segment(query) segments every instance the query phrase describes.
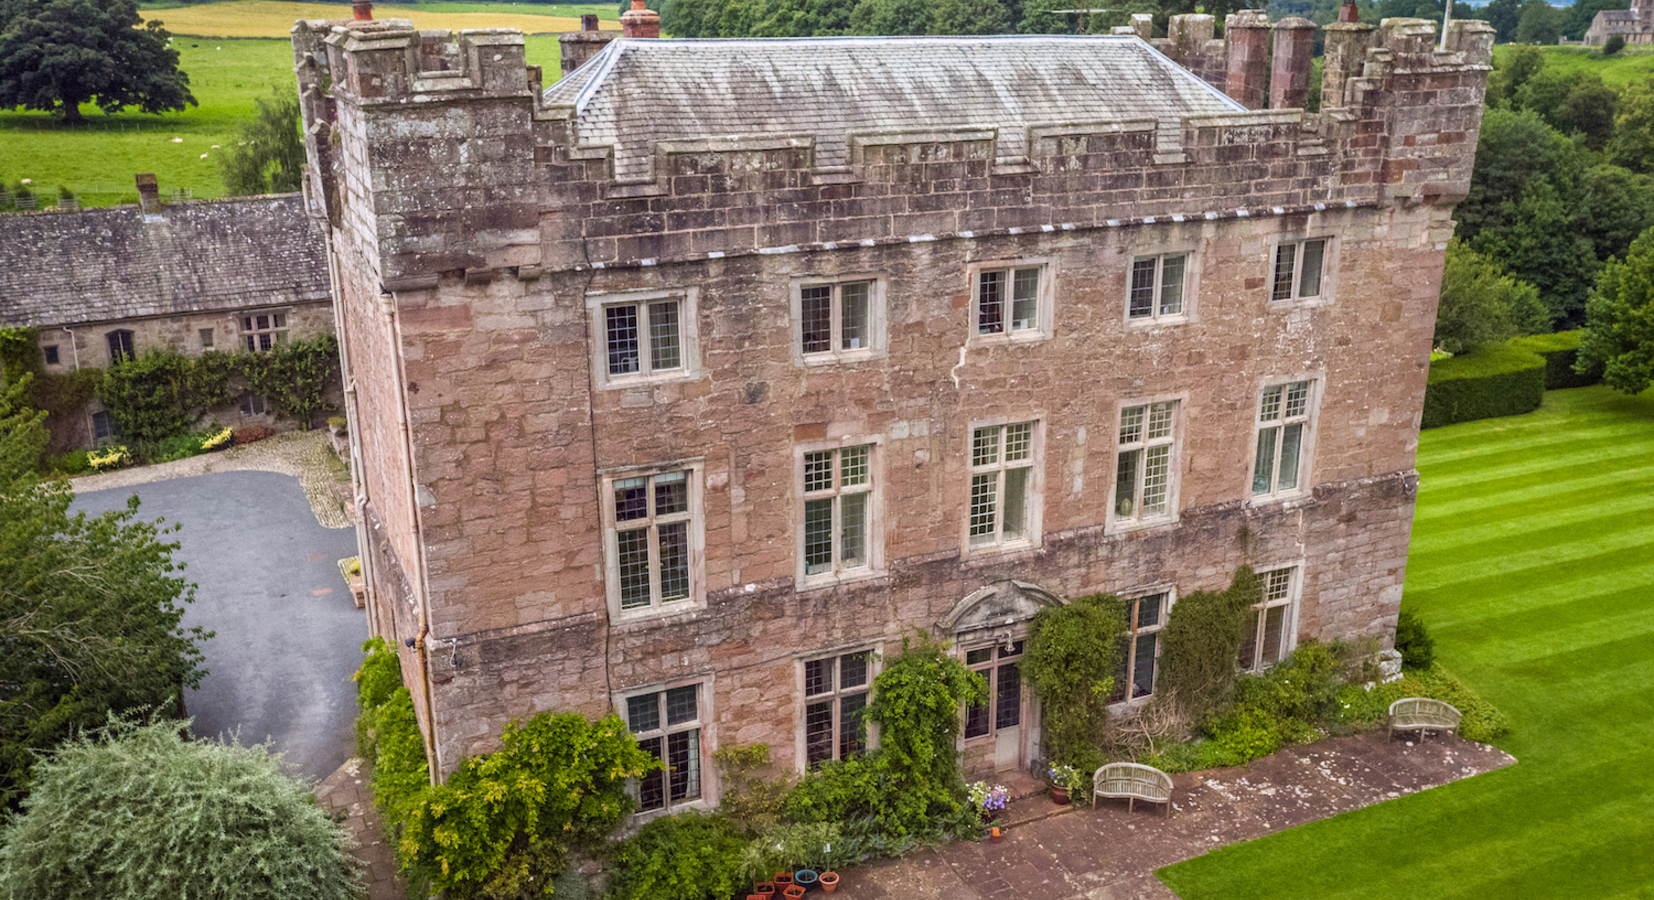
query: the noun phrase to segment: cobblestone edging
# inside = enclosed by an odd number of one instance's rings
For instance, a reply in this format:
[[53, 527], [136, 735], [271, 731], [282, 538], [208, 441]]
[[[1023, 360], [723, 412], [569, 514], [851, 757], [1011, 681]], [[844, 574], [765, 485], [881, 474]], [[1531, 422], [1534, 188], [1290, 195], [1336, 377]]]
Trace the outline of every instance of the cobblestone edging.
[[255, 470], [274, 472], [298, 478], [319, 524], [326, 528], [346, 528], [353, 524], [348, 483], [338, 481], [329, 459], [334, 458], [326, 431], [318, 429], [306, 432], [287, 432], [247, 445], [175, 461], [74, 478], [70, 484], [77, 493], [104, 490], [218, 472]]

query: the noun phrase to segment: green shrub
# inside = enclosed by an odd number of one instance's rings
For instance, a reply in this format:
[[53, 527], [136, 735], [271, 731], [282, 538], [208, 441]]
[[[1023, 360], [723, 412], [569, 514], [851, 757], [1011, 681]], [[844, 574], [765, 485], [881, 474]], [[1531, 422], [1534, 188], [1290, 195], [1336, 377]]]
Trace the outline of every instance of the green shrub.
[[382, 637], [374, 637], [363, 644], [362, 649], [366, 655], [359, 669], [352, 677], [357, 684], [359, 713], [355, 725], [358, 755], [372, 762], [376, 759], [377, 722], [380, 710], [403, 684], [398, 656]]
[[610, 897], [616, 900], [723, 900], [735, 895], [747, 880], [743, 857], [747, 847], [737, 825], [725, 816], [689, 812], [655, 819], [643, 825], [635, 836], [623, 842], [610, 853], [615, 866], [611, 872]]
[[444, 784], [429, 788], [407, 822], [401, 845], [404, 858], [450, 898], [487, 897], [509, 898], [536, 888], [565, 868], [570, 851], [597, 845], [633, 810], [626, 782], [659, 767], [657, 759], [641, 749], [622, 720], [614, 714], [590, 723], [576, 713], [543, 713], [521, 724], [509, 723], [502, 732], [500, 749], [489, 755], [464, 759]]
[[71, 477], [90, 472], [92, 468], [88, 458], [88, 451], [84, 449], [79, 449], [60, 454], [47, 454], [44, 467], [45, 472]]
[[1428, 669], [1434, 664], [1434, 641], [1429, 635], [1423, 622], [1409, 610], [1403, 609], [1399, 615], [1395, 637], [1395, 648], [1402, 656], [1403, 665], [1411, 668]]
[[1324, 720], [1334, 712], [1337, 694], [1344, 682], [1341, 674], [1344, 667], [1339, 658], [1341, 646], [1307, 639], [1285, 660], [1260, 675], [1243, 675], [1236, 684], [1237, 704], [1258, 709], [1279, 723], [1294, 719], [1301, 723], [1314, 723]]
[[134, 358], [123, 359], [108, 368], [97, 388], [97, 397], [109, 412], [120, 435], [140, 446], [151, 446], [187, 433], [208, 409], [228, 405], [231, 399], [229, 382], [232, 356], [210, 352], [199, 358], [190, 358], [169, 350], [150, 348]]
[[1360, 684], [1346, 685], [1339, 693], [1338, 721], [1351, 729], [1382, 727], [1387, 719], [1389, 706], [1396, 700], [1406, 697], [1428, 697], [1450, 703], [1462, 713], [1460, 735], [1469, 740], [1487, 743], [1508, 732], [1510, 724], [1504, 714], [1437, 664], [1427, 669], [1407, 670], [1399, 680], [1386, 684], [1376, 684], [1370, 688]]
[[881, 794], [879, 773], [868, 756], [854, 756], [846, 759], [826, 761], [814, 770], [807, 773], [784, 799], [784, 813], [787, 820], [800, 823], [843, 822], [873, 818]]
[[745, 846], [742, 859], [742, 872], [746, 880], [767, 882], [774, 873], [807, 868], [820, 872], [838, 869], [855, 861], [845, 856], [842, 827], [834, 822], [781, 824], [764, 832]]
[[767, 779], [763, 777], [770, 767], [770, 749], [767, 743], [726, 745], [715, 751], [713, 756], [721, 777], [720, 810], [742, 826], [750, 837], [771, 828], [780, 822], [791, 783], [787, 777]]
[[374, 720], [371, 745], [374, 765], [371, 782], [376, 806], [393, 832], [393, 838], [400, 835], [402, 828], [423, 801], [430, 784], [423, 736], [419, 729], [409, 689], [399, 686], [378, 710]]
[[1050, 761], [1093, 770], [1102, 763], [1098, 749], [1107, 723], [1107, 704], [1114, 689], [1127, 617], [1118, 597], [1106, 594], [1092, 594], [1040, 610], [1030, 623], [1026, 661], [1023, 667], [1042, 704], [1044, 753]]
[[1431, 363], [1423, 410], [1422, 427], [1431, 428], [1472, 420], [1521, 414], [1538, 408], [1542, 400], [1547, 366], [1545, 359], [1529, 350], [1507, 344], [1486, 348], [1468, 356], [1459, 356]]
[[889, 659], [874, 683], [873, 699], [866, 708], [865, 717], [880, 726], [880, 750], [870, 758], [880, 780], [873, 813], [879, 832], [891, 838], [919, 835], [976, 833], [979, 822], [967, 801], [956, 748], [961, 725], [960, 708], [981, 700], [987, 693], [985, 681], [923, 632], [914, 640], [904, 639], [902, 654]]
[[37, 765], [37, 782], [20, 815], [0, 833], [0, 896], [98, 900], [130, 898], [314, 898], [318, 900], [350, 900], [357, 895], [356, 865], [344, 848], [345, 832], [316, 805], [309, 789], [285, 773], [268, 749], [180, 739], [178, 722], [166, 721], [144, 726], [121, 722], [67, 743]]
[[1588, 386], [1601, 382], [1603, 373], [1601, 366], [1592, 367], [1591, 371], [1581, 374], [1575, 371], [1579, 347], [1584, 334], [1581, 329], [1514, 339], [1509, 346], [1530, 351], [1544, 358], [1546, 363], [1545, 388], [1551, 390]]
[[1277, 752], [1283, 742], [1277, 721], [1264, 711], [1250, 706], [1240, 705], [1232, 707], [1215, 718], [1207, 726], [1213, 741], [1229, 758], [1237, 760], [1236, 765]]
[[1161, 638], [1160, 678], [1165, 690], [1174, 693], [1190, 718], [1197, 721], [1231, 698], [1236, 674], [1235, 661], [1251, 619], [1250, 608], [1261, 599], [1261, 582], [1249, 567], [1242, 567], [1227, 590], [1220, 592], [1195, 592], [1179, 599], [1170, 612]]

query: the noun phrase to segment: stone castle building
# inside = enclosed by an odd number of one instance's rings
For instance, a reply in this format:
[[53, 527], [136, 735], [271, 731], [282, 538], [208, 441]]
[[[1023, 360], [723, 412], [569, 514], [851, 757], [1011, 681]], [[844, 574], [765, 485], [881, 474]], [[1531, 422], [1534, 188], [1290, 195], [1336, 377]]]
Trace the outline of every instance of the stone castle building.
[[[186, 354], [267, 350], [276, 342], [311, 338], [334, 332], [327, 256], [322, 230], [305, 211], [303, 196], [292, 194], [162, 204], [153, 175], [139, 175], [140, 205], [10, 214], [0, 222], [0, 327], [37, 328], [43, 371], [52, 375], [108, 366], [116, 359], [159, 347]], [[94, 400], [81, 412], [47, 417], [54, 450], [84, 447], [116, 439], [108, 413]], [[215, 420], [238, 425], [275, 423], [274, 411], [262, 397], [246, 392], [234, 407], [211, 411]]]
[[1584, 46], [1604, 47], [1610, 35], [1619, 34], [1628, 46], [1646, 50], [1654, 41], [1654, 0], [1631, 0], [1630, 8], [1623, 10], [1601, 10], [1597, 12], [1583, 37]]
[[1129, 598], [1131, 626], [1119, 702], [1153, 695], [1159, 630], [1180, 594], [1224, 587], [1242, 564], [1263, 572], [1267, 587], [1240, 665], [1265, 668], [1306, 638], [1389, 639], [1398, 613], [1417, 481], [1413, 466], [1450, 210], [1467, 193], [1493, 34], [1482, 21], [1455, 21], [1442, 50], [1426, 20], [1328, 26], [1321, 111], [1305, 112], [1313, 25], [1237, 13], [1217, 41], [1209, 16], [1174, 18], [1171, 36], [713, 40], [614, 39], [549, 89], [514, 32], [417, 32], [405, 23], [300, 23], [293, 33], [312, 164], [307, 189], [325, 215], [336, 268], [373, 630], [397, 640], [437, 771], [491, 748], [506, 721], [546, 710], [617, 711], [669, 769], [638, 786], [644, 811], [716, 802], [715, 748], [765, 741], [783, 768], [855, 752], [865, 739], [854, 725], [880, 661], [917, 628], [944, 638], [992, 683], [991, 702], [966, 714], [962, 747], [973, 770], [1030, 766], [1039, 756], [1039, 710], [1018, 669], [1028, 619], [1044, 605], [1098, 590]]

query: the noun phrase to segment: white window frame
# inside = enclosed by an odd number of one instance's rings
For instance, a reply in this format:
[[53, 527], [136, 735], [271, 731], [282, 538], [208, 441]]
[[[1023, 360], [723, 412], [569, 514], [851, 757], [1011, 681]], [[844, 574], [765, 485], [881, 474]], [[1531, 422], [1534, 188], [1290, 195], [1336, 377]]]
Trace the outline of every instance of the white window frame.
[[[1251, 408], [1253, 431], [1251, 462], [1247, 469], [1246, 495], [1250, 504], [1261, 504], [1307, 495], [1311, 489], [1316, 427], [1322, 380], [1317, 374], [1300, 374], [1288, 377], [1269, 379], [1261, 383]], [[1281, 453], [1287, 428], [1296, 423], [1302, 427], [1298, 450], [1298, 466], [1296, 484], [1286, 488], [1279, 487]], [[1266, 430], [1275, 430], [1273, 444], [1269, 491], [1254, 492], [1260, 458], [1261, 437]], [[1308, 394], [1301, 414], [1288, 416], [1291, 388], [1299, 384], [1308, 384]], [[1280, 389], [1278, 415], [1264, 420], [1266, 398], [1272, 389]]]
[[[1332, 301], [1335, 289], [1339, 242], [1334, 235], [1319, 231], [1288, 235], [1281, 235], [1271, 240], [1265, 282], [1266, 297], [1269, 308], [1276, 309], [1321, 305]], [[1304, 244], [1322, 241], [1322, 252], [1318, 290], [1313, 294], [1302, 294]], [[1294, 253], [1290, 297], [1276, 298], [1276, 272], [1282, 252], [1285, 247], [1292, 247]]]
[[[1289, 656], [1296, 648], [1297, 625], [1305, 562], [1299, 560], [1258, 567], [1257, 571], [1263, 591], [1263, 600], [1250, 608], [1253, 646], [1249, 661], [1237, 660], [1237, 666], [1241, 671], [1258, 672], [1266, 670]], [[1265, 663], [1262, 657], [1264, 651], [1269, 609], [1282, 609], [1280, 623], [1281, 631], [1275, 660]], [[1286, 572], [1287, 583], [1283, 595], [1271, 597], [1271, 577]], [[1246, 639], [1239, 650], [1246, 650]]]
[[[284, 309], [242, 313], [237, 316], [238, 339], [241, 348], [249, 352], [266, 352], [283, 343], [287, 340], [291, 326], [290, 320], [291, 310]], [[265, 327], [259, 327], [259, 321], [262, 317], [268, 319]]]
[[[795, 364], [805, 366], [830, 365], [878, 358], [886, 355], [887, 335], [886, 279], [874, 274], [856, 273], [836, 276], [816, 276], [794, 279], [790, 287], [792, 334], [792, 356]], [[830, 287], [832, 291], [829, 350], [805, 353], [803, 346], [804, 329], [803, 294], [808, 288]], [[842, 291], [843, 285], [868, 283], [867, 314], [867, 346], [847, 350], [841, 346], [843, 315]]]
[[[698, 288], [641, 291], [589, 292], [585, 297], [592, 356], [590, 361], [598, 390], [609, 390], [696, 379], [701, 375], [698, 327]], [[608, 348], [607, 309], [634, 304], [639, 307], [640, 322], [638, 371], [633, 373], [611, 373]], [[647, 320], [649, 305], [667, 300], [678, 301], [679, 367], [653, 371], [648, 364], [653, 350], [647, 339], [649, 331]]]
[[[715, 804], [715, 767], [708, 765], [714, 748], [711, 704], [713, 681], [709, 675], [631, 689], [613, 695], [612, 700], [615, 709], [636, 740], [642, 741], [659, 738], [665, 753], [670, 734], [697, 731], [697, 757], [699, 789], [697, 796], [675, 802], [671, 800], [670, 771], [664, 768], [657, 773], [662, 779], [663, 802], [661, 807], [647, 810], [641, 809], [642, 779], [631, 779], [628, 789], [639, 806], [633, 818], [640, 821], [689, 809], [711, 809]], [[692, 686], [696, 691], [696, 719], [668, 725], [665, 698], [666, 692]], [[640, 732], [631, 731], [630, 699], [652, 695], [658, 697], [658, 716], [656, 728]]]
[[[1197, 249], [1173, 244], [1156, 252], [1134, 254], [1127, 259], [1124, 320], [1128, 327], [1137, 328], [1186, 323], [1195, 318], [1192, 308], [1198, 282], [1199, 255]], [[1161, 311], [1164, 265], [1167, 258], [1180, 256], [1184, 259], [1181, 292], [1181, 304], [1178, 312], [1166, 313]], [[1138, 263], [1150, 260], [1154, 262], [1153, 294], [1150, 312], [1144, 315], [1132, 315], [1132, 300]]]
[[[875, 435], [848, 435], [841, 438], [799, 443], [794, 450], [794, 494], [798, 499], [794, 520], [797, 528], [795, 580], [800, 591], [886, 575], [883, 541], [883, 437]], [[833, 498], [833, 562], [830, 571], [811, 573], [807, 571], [805, 522], [808, 500]], [[840, 546], [842, 505], [839, 499], [847, 493], [866, 493], [867, 497], [865, 565], [852, 567], [843, 567]], [[866, 490], [846, 491], [839, 483], [841, 450], [859, 446], [869, 446], [868, 466], [871, 483]], [[833, 489], [826, 491], [807, 491], [805, 481], [808, 454], [834, 451]]]
[[[796, 661], [796, 695], [799, 699], [796, 709], [796, 743], [795, 770], [802, 774], [809, 770], [808, 711], [810, 707], [825, 702], [833, 703], [833, 760], [842, 759], [842, 731], [844, 724], [840, 702], [845, 695], [865, 694], [871, 702], [874, 681], [882, 670], [879, 644], [869, 645], [856, 645], [799, 656]], [[845, 690], [841, 682], [841, 659], [861, 653], [868, 654], [866, 684]], [[832, 660], [833, 690], [813, 695], [808, 695], [807, 668], [808, 664]], [[865, 755], [878, 747], [877, 726], [864, 716], [861, 723], [863, 728], [863, 745], [858, 752]]]
[[[1113, 454], [1113, 468], [1108, 489], [1108, 533], [1158, 526], [1176, 522], [1179, 517], [1179, 500], [1181, 476], [1184, 415], [1187, 397], [1186, 393], [1129, 399], [1121, 402], [1116, 409]], [[1150, 448], [1169, 446], [1165, 508], [1161, 513], [1145, 514], [1141, 511], [1146, 471], [1145, 462]], [[1129, 452], [1137, 452], [1140, 459], [1135, 479], [1135, 498], [1133, 511], [1129, 514], [1120, 514], [1118, 497], [1121, 456]], [[1171, 434], [1165, 438], [1148, 438], [1148, 414], [1153, 406], [1167, 403], [1172, 404]], [[1125, 411], [1145, 407], [1145, 415], [1140, 427], [1140, 440], [1122, 444], [1122, 430]]]
[[[964, 458], [966, 469], [964, 505], [965, 515], [961, 524], [961, 541], [964, 555], [1034, 548], [1040, 546], [1041, 534], [1044, 459], [1043, 446], [1045, 434], [1044, 416], [1036, 414], [1025, 417], [1002, 417], [970, 423], [966, 435]], [[1032, 426], [1028, 464], [1029, 471], [1025, 500], [1025, 524], [1023, 537], [1004, 538], [1004, 472], [1023, 467], [1008, 464], [1005, 458], [1005, 435], [1007, 426], [1028, 424]], [[972, 500], [978, 475], [997, 473], [994, 540], [972, 541]], [[975, 441], [978, 430], [999, 428], [999, 445], [995, 463], [979, 466], [974, 464]]]
[[[1136, 639], [1142, 634], [1162, 635], [1178, 597], [1175, 584], [1165, 583], [1136, 588], [1116, 593], [1123, 603], [1132, 604], [1127, 610], [1127, 628], [1124, 634], [1122, 651], [1124, 657], [1126, 685], [1124, 698], [1116, 700], [1111, 696], [1108, 703], [1111, 709], [1123, 709], [1150, 702], [1155, 696], [1153, 687], [1158, 685], [1158, 659], [1163, 653], [1164, 645], [1162, 639], [1157, 637], [1155, 643], [1154, 670], [1151, 680], [1151, 692], [1139, 697], [1132, 697]], [[1163, 596], [1158, 624], [1140, 631], [1132, 614], [1143, 599], [1156, 596]]]
[[[705, 607], [704, 496], [704, 460], [695, 459], [660, 465], [617, 468], [600, 472], [599, 499], [603, 529], [603, 551], [606, 591], [612, 620], [621, 620], [674, 615]], [[629, 524], [625, 530], [647, 527], [650, 533], [651, 600], [647, 606], [622, 608], [618, 537], [622, 529], [615, 510], [614, 490], [617, 482], [632, 478], [648, 478], [680, 471], [686, 472], [688, 513], [685, 519], [674, 517], [667, 522], [684, 521], [688, 523], [689, 595], [686, 599], [662, 602], [659, 597], [659, 559], [656, 541], [658, 522], [653, 512], [654, 492], [650, 490], [648, 498], [650, 513], [642, 521], [645, 525]]]
[[[1055, 265], [1053, 259], [1046, 257], [1025, 258], [974, 262], [967, 267], [969, 291], [967, 345], [976, 346], [1044, 340], [1049, 339], [1053, 334]], [[980, 332], [981, 299], [980, 292], [983, 274], [991, 272], [1007, 273], [1013, 285], [1016, 270], [1037, 269], [1039, 280], [1034, 299], [1037, 304], [1031, 327], [1011, 328], [1014, 298], [1004, 299], [1005, 309], [1003, 321], [1006, 327], [1001, 332], [985, 333]]]

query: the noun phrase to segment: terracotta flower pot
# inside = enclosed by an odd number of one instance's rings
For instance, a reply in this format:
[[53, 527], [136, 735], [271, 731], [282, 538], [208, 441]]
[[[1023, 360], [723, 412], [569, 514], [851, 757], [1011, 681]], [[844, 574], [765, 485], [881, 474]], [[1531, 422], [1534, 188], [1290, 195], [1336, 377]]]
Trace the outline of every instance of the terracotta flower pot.
[[995, 827], [990, 829], [990, 842], [996, 844], [1002, 842], [1002, 829]]
[[822, 873], [819, 877], [819, 883], [826, 893], [833, 893], [836, 889], [839, 883], [840, 877], [836, 872], [829, 871]]
[[784, 891], [786, 887], [793, 885], [793, 877], [792, 873], [786, 872], [775, 874], [774, 881], [775, 887], [777, 891]]
[[783, 891], [783, 896], [788, 900], [800, 900], [804, 897], [806, 892], [804, 888], [795, 884], [789, 884]]
[[1071, 801], [1068, 789], [1055, 785], [1049, 785], [1051, 800], [1058, 805], [1069, 805]]
[[754, 894], [763, 896], [767, 898], [773, 898], [776, 892], [776, 885], [772, 882], [756, 882], [754, 888]]

